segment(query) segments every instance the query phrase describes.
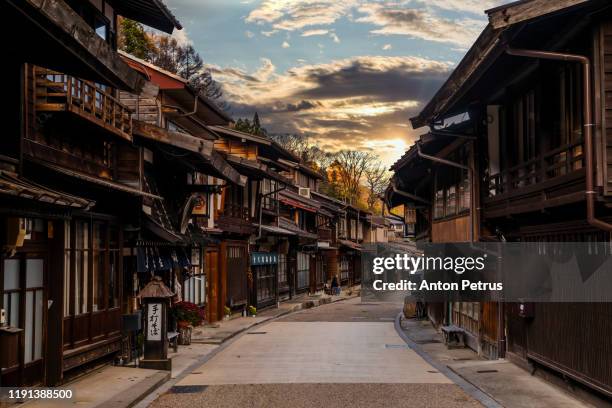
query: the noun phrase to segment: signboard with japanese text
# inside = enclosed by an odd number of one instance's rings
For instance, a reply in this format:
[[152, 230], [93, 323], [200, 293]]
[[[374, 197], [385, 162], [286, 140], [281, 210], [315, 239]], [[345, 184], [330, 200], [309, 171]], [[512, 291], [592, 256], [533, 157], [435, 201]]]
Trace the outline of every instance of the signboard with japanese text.
[[149, 303], [147, 310], [147, 335], [146, 339], [149, 341], [161, 341], [162, 321], [162, 303]]
[[277, 253], [261, 252], [251, 252], [251, 265], [253, 266], [274, 265], [278, 263], [278, 257]]

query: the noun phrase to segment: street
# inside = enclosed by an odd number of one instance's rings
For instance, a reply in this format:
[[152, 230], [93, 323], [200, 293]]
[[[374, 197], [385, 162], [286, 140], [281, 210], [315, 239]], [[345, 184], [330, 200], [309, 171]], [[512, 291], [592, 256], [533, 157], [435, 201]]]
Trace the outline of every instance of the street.
[[480, 406], [480, 404], [409, 348], [397, 334], [394, 327], [394, 319], [402, 305], [362, 303], [360, 298], [353, 299], [299, 312], [251, 329], [205, 363], [185, 376], [168, 392], [153, 403], [151, 407], [263, 407], [290, 406], [295, 408], [316, 406], [337, 407], [386, 407], [399, 406], [422, 407], [449, 407]]

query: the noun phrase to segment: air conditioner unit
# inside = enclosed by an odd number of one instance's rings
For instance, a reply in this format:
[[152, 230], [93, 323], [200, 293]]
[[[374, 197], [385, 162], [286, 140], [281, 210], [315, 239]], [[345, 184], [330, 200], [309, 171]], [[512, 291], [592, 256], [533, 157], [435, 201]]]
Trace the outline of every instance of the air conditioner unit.
[[299, 188], [299, 195], [304, 197], [309, 198], [311, 197], [310, 190], [310, 188], [300, 187]]

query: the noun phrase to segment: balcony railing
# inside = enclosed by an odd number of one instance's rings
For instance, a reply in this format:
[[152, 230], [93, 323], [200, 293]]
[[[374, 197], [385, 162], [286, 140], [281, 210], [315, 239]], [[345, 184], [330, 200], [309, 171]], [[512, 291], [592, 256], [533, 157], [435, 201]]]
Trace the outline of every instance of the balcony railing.
[[235, 204], [226, 204], [224, 210], [222, 214], [223, 216], [237, 219], [248, 220], [249, 218], [249, 212], [248, 208], [241, 205]]
[[132, 121], [130, 109], [110, 94], [105, 86], [43, 68], [37, 67], [35, 71], [36, 105], [37, 112], [51, 112], [66, 111], [74, 113], [130, 141], [132, 137]]
[[584, 166], [582, 139], [549, 151], [540, 156], [503, 171], [498, 174], [488, 177], [487, 182], [490, 198], [522, 189], [529, 186], [560, 178], [560, 177], [582, 169]]
[[332, 230], [328, 228], [319, 228], [318, 231], [318, 240], [320, 241], [324, 241], [331, 242], [332, 240]]

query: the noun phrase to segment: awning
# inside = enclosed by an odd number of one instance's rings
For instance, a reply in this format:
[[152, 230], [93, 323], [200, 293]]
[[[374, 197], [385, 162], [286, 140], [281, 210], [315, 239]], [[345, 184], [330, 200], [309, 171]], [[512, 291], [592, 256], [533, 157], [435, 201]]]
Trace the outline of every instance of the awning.
[[55, 191], [48, 188], [24, 179], [20, 177], [16, 174], [8, 171], [0, 170], [0, 194], [33, 200], [48, 204], [63, 206], [83, 210], [89, 210], [96, 202], [89, 200], [58, 191]]
[[288, 179], [280, 174], [269, 169], [265, 164], [228, 154], [226, 157], [227, 161], [241, 173], [251, 179], [262, 179], [266, 178], [275, 180], [283, 184], [291, 184], [291, 180]]
[[318, 239], [318, 235], [301, 229], [298, 225], [291, 221], [285, 218], [281, 217], [279, 219], [279, 226], [284, 229], [294, 232], [298, 236], [303, 238], [312, 239]]
[[72, 170], [44, 161], [30, 158], [34, 163], [38, 164], [58, 173], [72, 177], [110, 189], [123, 192], [137, 196], [141, 196], [156, 199], [162, 199], [162, 197], [154, 195], [138, 189], [130, 187], [126, 185], [92, 176]]
[[160, 271], [169, 270], [175, 267], [188, 268], [191, 266], [189, 259], [183, 248], [168, 246], [147, 245], [139, 242], [137, 245], [137, 272], [142, 273], [153, 273]]
[[3, 30], [4, 38], [10, 38], [19, 32], [19, 41], [5, 41], [7, 55], [13, 59], [39, 65], [81, 78], [98, 81], [117, 88], [138, 93], [142, 88], [144, 79], [119, 58], [118, 54], [63, 0], [48, 1], [32, 0], [7, 0], [0, 2], [0, 11], [3, 17]]
[[[261, 225], [261, 229], [267, 233], [271, 235], [291, 236], [295, 236], [297, 234], [287, 229], [286, 229], [275, 226], [267, 225]], [[254, 224], [256, 223], [252, 224], [257, 228], [260, 228], [260, 224]]]
[[320, 203], [315, 200], [300, 195], [292, 191], [286, 189], [279, 192], [279, 201], [285, 204], [293, 207], [298, 208], [311, 212], [317, 212], [321, 207]]
[[[184, 236], [177, 231], [170, 217], [170, 215], [163, 200], [144, 200], [143, 207], [143, 224], [147, 229], [158, 237], [165, 241], [173, 243], [185, 243]], [[153, 195], [160, 195], [155, 178], [147, 172], [145, 172], [144, 179], [144, 189], [149, 193]], [[148, 208], [145, 213], [144, 208]]]
[[325, 241], [318, 241], [317, 244], [317, 248], [321, 250], [334, 250], [338, 249], [336, 247], [332, 247], [329, 242]]
[[363, 250], [363, 247], [359, 244], [351, 241], [345, 240], [340, 240], [339, 238], [338, 243], [342, 246], [344, 246], [354, 250], [361, 251]]
[[320, 203], [321, 207], [324, 208], [334, 215], [343, 215], [347, 212], [345, 210], [346, 204], [336, 199], [323, 194], [319, 192], [311, 191], [311, 195], [316, 201]]
[[156, 220], [152, 217], [144, 213], [142, 221], [145, 228], [161, 239], [170, 243], [176, 244], [180, 244], [184, 243], [183, 238], [179, 235], [173, 231], [163, 226]]
[[202, 171], [210, 175], [221, 178], [238, 185], [243, 186], [246, 184], [246, 180], [225, 160], [221, 154], [214, 150], [214, 145], [212, 141], [202, 139], [185, 133], [168, 130], [145, 122], [133, 120], [133, 132], [135, 135], [151, 141], [175, 147], [182, 150], [189, 152], [193, 160], [202, 167]]
[[318, 213], [330, 218], [332, 218], [336, 216], [331, 212], [321, 207], [318, 211]]

